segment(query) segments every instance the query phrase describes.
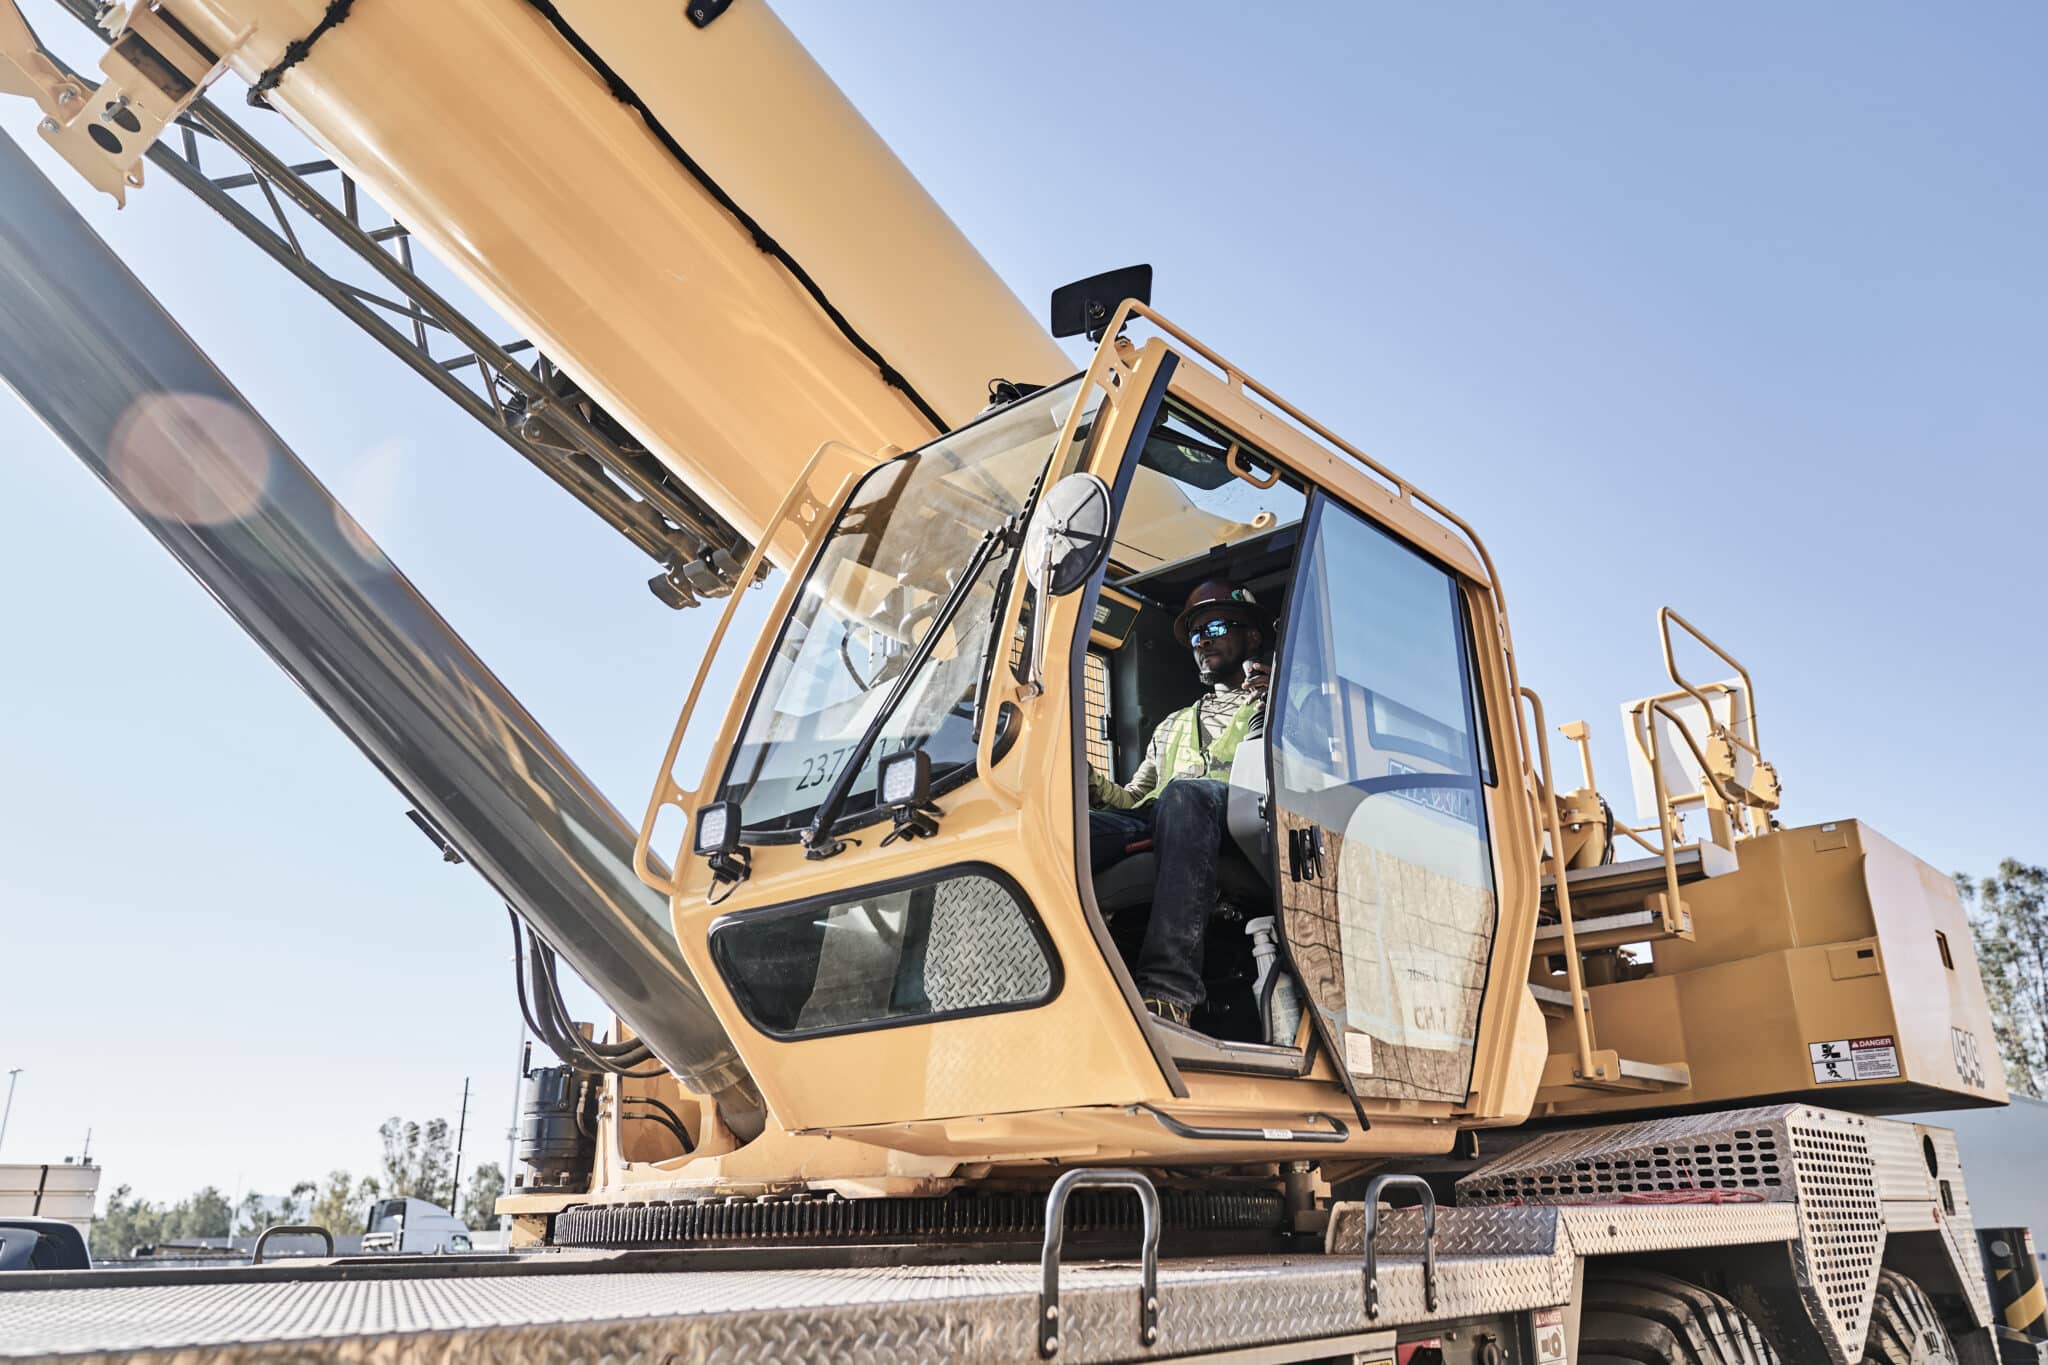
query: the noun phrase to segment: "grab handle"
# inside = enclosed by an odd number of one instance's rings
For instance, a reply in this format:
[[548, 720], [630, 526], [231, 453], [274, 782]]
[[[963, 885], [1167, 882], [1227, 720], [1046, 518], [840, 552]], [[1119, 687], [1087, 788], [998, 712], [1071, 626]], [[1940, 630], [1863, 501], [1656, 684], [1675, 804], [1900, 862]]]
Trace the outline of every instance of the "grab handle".
[[1435, 1312], [1438, 1305], [1435, 1281], [1435, 1257], [1434, 1238], [1436, 1219], [1436, 1204], [1433, 1190], [1421, 1177], [1410, 1174], [1383, 1174], [1372, 1179], [1364, 1195], [1362, 1235], [1363, 1250], [1364, 1301], [1366, 1315], [1369, 1320], [1377, 1320], [1379, 1313], [1379, 1289], [1377, 1275], [1376, 1237], [1380, 1196], [1387, 1187], [1396, 1185], [1419, 1191], [1424, 1211], [1424, 1242], [1423, 1246], [1425, 1306], [1428, 1311]]
[[1127, 1187], [1137, 1195], [1141, 1203], [1143, 1237], [1139, 1319], [1141, 1346], [1150, 1347], [1159, 1341], [1158, 1252], [1161, 1228], [1160, 1200], [1152, 1181], [1139, 1171], [1124, 1169], [1082, 1169], [1067, 1172], [1056, 1181], [1047, 1200], [1045, 1238], [1041, 1260], [1041, 1300], [1039, 1318], [1039, 1351], [1042, 1358], [1051, 1359], [1060, 1349], [1061, 1312], [1058, 1277], [1065, 1207], [1073, 1190], [1083, 1186]]

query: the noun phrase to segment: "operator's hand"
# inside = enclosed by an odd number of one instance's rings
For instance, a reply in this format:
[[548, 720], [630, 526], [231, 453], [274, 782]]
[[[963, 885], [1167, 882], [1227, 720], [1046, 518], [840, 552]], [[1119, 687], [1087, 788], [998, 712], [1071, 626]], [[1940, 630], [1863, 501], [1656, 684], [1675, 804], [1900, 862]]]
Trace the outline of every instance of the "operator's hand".
[[1262, 694], [1267, 692], [1270, 679], [1269, 665], [1258, 660], [1245, 663], [1243, 687], [1248, 690]]

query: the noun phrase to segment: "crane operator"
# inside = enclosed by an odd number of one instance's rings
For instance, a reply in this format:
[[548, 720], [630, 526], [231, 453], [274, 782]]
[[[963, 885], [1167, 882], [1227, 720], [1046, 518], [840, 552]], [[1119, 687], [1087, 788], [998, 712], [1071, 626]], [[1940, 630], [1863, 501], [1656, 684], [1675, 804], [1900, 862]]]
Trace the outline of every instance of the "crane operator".
[[1171, 714], [1154, 729], [1142, 764], [1129, 782], [1121, 785], [1090, 769], [1091, 864], [1096, 874], [1122, 859], [1129, 844], [1151, 838], [1159, 872], [1134, 979], [1146, 1008], [1158, 1017], [1186, 1026], [1204, 994], [1202, 968], [1206, 924], [1218, 901], [1218, 861], [1228, 834], [1226, 819], [1231, 763], [1239, 743], [1262, 724], [1270, 670], [1262, 660], [1271, 631], [1270, 622], [1247, 586], [1226, 580], [1206, 580], [1193, 590], [1175, 624], [1176, 635], [1187, 641], [1207, 692], [1193, 703]]

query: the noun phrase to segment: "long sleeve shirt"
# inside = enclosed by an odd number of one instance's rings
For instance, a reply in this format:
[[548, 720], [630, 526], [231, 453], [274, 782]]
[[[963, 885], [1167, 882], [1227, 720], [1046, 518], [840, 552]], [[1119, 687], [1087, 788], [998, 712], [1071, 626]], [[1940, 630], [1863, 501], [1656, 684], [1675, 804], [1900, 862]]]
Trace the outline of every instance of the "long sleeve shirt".
[[1091, 804], [1101, 808], [1128, 809], [1150, 803], [1168, 783], [1184, 778], [1205, 778], [1227, 781], [1237, 745], [1263, 716], [1264, 692], [1242, 687], [1218, 686], [1193, 704], [1169, 715], [1152, 733], [1143, 762], [1128, 783], [1120, 784], [1090, 769]]

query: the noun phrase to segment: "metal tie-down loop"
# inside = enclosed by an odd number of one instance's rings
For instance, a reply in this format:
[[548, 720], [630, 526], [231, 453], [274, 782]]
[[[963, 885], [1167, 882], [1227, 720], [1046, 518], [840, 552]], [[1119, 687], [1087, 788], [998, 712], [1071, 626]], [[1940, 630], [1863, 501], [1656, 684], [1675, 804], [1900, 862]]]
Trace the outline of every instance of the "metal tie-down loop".
[[1434, 1236], [1436, 1220], [1436, 1203], [1433, 1191], [1423, 1178], [1411, 1174], [1383, 1174], [1372, 1179], [1363, 1197], [1363, 1265], [1365, 1314], [1370, 1321], [1379, 1317], [1379, 1293], [1375, 1239], [1377, 1230], [1379, 1201], [1383, 1190], [1391, 1184], [1419, 1191], [1424, 1211], [1423, 1273], [1426, 1309], [1433, 1313], [1438, 1307], [1435, 1279], [1435, 1259]]
[[1045, 1238], [1041, 1260], [1042, 1287], [1038, 1329], [1040, 1357], [1051, 1359], [1060, 1349], [1059, 1261], [1063, 1242], [1063, 1221], [1067, 1200], [1073, 1190], [1084, 1185], [1130, 1188], [1140, 1199], [1143, 1220], [1142, 1275], [1140, 1293], [1140, 1343], [1148, 1348], [1159, 1341], [1158, 1252], [1162, 1222], [1158, 1194], [1151, 1180], [1140, 1172], [1128, 1169], [1081, 1169], [1067, 1172], [1054, 1183], [1047, 1201]]
[[335, 1250], [335, 1241], [331, 1232], [323, 1226], [310, 1224], [279, 1224], [265, 1228], [258, 1237], [252, 1252], [251, 1265], [262, 1265], [265, 1247], [273, 1236], [288, 1235], [316, 1235], [323, 1239], [325, 1246], [324, 1256], [333, 1257]]

